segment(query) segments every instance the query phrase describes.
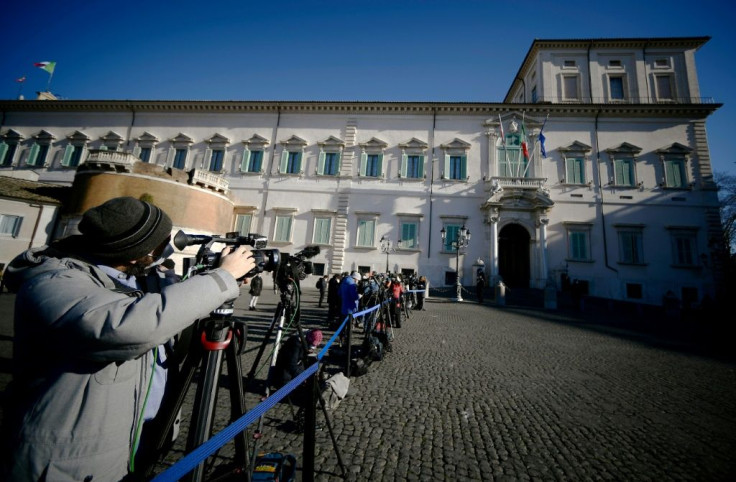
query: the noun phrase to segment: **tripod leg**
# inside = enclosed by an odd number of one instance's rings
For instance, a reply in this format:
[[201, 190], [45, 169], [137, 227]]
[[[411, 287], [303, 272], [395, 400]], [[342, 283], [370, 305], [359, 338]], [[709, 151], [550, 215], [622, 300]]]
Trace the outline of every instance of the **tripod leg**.
[[[204, 359], [204, 364], [202, 368], [203, 376], [198, 386], [192, 416], [187, 445], [187, 452], [189, 452], [209, 439], [215, 410], [218, 385], [218, 378], [220, 374], [223, 350], [208, 351]], [[188, 475], [188, 480], [199, 482], [204, 479], [204, 460]]]
[[339, 464], [343, 473], [343, 477], [347, 477], [347, 472], [345, 466], [343, 462], [337, 441], [334, 435], [331, 422], [327, 411], [326, 404], [321, 392], [315, 388], [317, 392], [318, 400], [320, 404], [323, 414], [325, 418], [325, 423], [331, 438], [334, 450]]
[[[231, 411], [231, 422], [239, 419], [246, 411], [243, 388], [242, 367], [241, 359], [238, 355], [238, 342], [235, 336], [226, 351], [226, 357], [228, 369], [228, 377], [230, 389]], [[249, 467], [248, 454], [248, 443], [245, 429], [234, 438], [236, 463], [240, 467], [245, 468]]]

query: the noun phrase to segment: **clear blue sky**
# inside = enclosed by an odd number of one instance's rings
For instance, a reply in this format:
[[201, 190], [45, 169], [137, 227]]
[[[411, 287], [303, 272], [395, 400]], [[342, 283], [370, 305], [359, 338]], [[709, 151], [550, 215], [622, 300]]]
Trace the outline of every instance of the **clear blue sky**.
[[695, 54], [702, 96], [712, 97], [724, 106], [709, 118], [707, 126], [714, 170], [736, 175], [736, 156], [732, 154], [736, 108], [736, 2], [732, 0], [669, 1], [621, 0], [615, 2], [511, 0], [401, 1], [368, 0], [280, 1], [149, 1], [44, 0], [29, 2], [5, 2], [0, 37], [0, 99], [16, 99], [21, 85], [14, 80], [26, 76], [21, 93], [33, 99], [36, 91], [45, 90], [50, 75], [32, 64], [38, 61], [57, 61], [50, 90], [64, 99], [109, 100], [292, 100], [437, 101], [501, 102], [533, 39], [692, 36], [713, 37]]

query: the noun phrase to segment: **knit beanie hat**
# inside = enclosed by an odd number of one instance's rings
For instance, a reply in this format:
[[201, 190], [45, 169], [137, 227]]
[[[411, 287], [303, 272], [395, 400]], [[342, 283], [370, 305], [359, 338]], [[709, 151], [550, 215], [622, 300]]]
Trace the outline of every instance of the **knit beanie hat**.
[[323, 338], [323, 334], [319, 329], [314, 329], [309, 331], [306, 335], [306, 341], [310, 347], [314, 347], [318, 346], [321, 342]]
[[91, 208], [84, 213], [78, 227], [82, 235], [86, 254], [102, 261], [130, 261], [141, 257], [151, 252], [171, 235], [172, 221], [160, 208], [132, 197], [120, 197], [111, 199], [99, 206]]

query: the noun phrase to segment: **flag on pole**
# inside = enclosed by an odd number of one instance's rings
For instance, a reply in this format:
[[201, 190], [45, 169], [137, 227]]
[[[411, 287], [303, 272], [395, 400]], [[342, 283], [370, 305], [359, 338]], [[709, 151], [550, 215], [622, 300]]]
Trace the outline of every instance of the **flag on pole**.
[[540, 149], [542, 157], [545, 158], [547, 157], [545, 144], [546, 138], [543, 133], [549, 115], [549, 113], [545, 119], [545, 120], [538, 136], [540, 144]]
[[528, 148], [526, 132], [525, 125], [524, 121], [522, 119], [521, 130], [521, 146], [523, 155], [525, 160], [529, 162], [529, 152]]
[[26, 77], [24, 76], [21, 77], [16, 79], [16, 82], [22, 83], [26, 81]]
[[44, 62], [40, 62], [34, 63], [34, 67], [38, 67], [48, 72], [49, 74], [53, 74], [55, 68], [56, 62], [42, 61]]

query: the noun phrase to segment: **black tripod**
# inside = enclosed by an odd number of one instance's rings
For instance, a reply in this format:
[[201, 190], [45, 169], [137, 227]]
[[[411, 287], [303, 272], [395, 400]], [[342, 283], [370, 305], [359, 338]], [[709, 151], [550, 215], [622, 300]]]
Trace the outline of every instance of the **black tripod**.
[[[188, 351], [180, 370], [175, 375], [171, 388], [166, 392], [157, 418], [150, 432], [158, 436], [153, 444], [151, 452], [144, 461], [144, 478], [149, 476], [157, 459], [166, 452], [171, 439], [170, 435], [196, 371], [200, 368], [201, 376], [197, 388], [185, 451], [189, 452], [209, 439], [215, 414], [215, 409], [223, 355], [226, 359], [229, 391], [231, 403], [230, 417], [233, 422], [246, 412], [243, 392], [241, 355], [244, 349], [247, 329], [244, 321], [232, 317], [234, 300], [224, 304], [205, 319], [199, 321], [188, 333], [191, 337]], [[250, 480], [248, 452], [248, 441], [244, 430], [235, 437], [235, 472], [245, 473], [246, 480]], [[188, 476], [188, 480], [201, 482], [205, 473], [205, 462], [196, 467]], [[178, 342], [188, 345], [183, 339]], [[174, 357], [174, 364], [179, 361]]]
[[[254, 379], [261, 359], [275, 331], [276, 331], [268, 374], [265, 385], [265, 398], [269, 396], [283, 333], [285, 320], [289, 320], [289, 326], [293, 321], [303, 349], [304, 357], [302, 361], [305, 367], [310, 363], [307, 357], [307, 345], [304, 333], [300, 322], [299, 295], [299, 287], [296, 281], [289, 279], [276, 279], [280, 292], [280, 300], [270, 326], [265, 335], [248, 376], [246, 384], [250, 386]], [[315, 428], [314, 405], [315, 398], [319, 401], [340, 467], [344, 477], [347, 473], [332, 428], [324, 400], [318, 387], [319, 371], [311, 381], [310, 390], [311, 398], [310, 406], [306, 408], [304, 433], [303, 480], [312, 480], [314, 469], [314, 432]], [[256, 446], [263, 428], [263, 417], [261, 417], [254, 435], [254, 443], [251, 461], [255, 463]], [[294, 417], [293, 406], [289, 398], [289, 403]], [[293, 303], [293, 297], [297, 297], [297, 302]]]

